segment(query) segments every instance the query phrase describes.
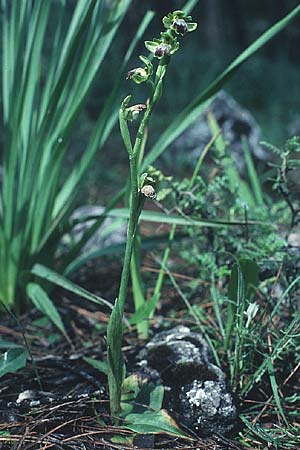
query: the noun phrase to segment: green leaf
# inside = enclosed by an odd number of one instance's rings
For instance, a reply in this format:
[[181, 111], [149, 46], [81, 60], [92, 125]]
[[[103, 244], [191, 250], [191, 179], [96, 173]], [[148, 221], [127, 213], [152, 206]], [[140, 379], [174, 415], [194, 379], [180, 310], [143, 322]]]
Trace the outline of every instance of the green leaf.
[[161, 411], [149, 412], [142, 414], [131, 414], [126, 417], [126, 421], [124, 427], [138, 433], [145, 434], [167, 434], [173, 436], [177, 436], [191, 440], [193, 438], [190, 437], [180, 429], [174, 420], [168, 414], [166, 410], [159, 410]]
[[48, 268], [40, 264], [35, 264], [32, 269], [31, 273], [39, 277], [65, 289], [66, 290], [95, 303], [107, 306], [111, 309], [114, 307], [111, 303], [104, 299], [91, 293], [83, 288], [72, 282], [63, 276]]
[[106, 361], [96, 360], [92, 358], [88, 357], [85, 357], [82, 359], [94, 368], [103, 373], [106, 375], [108, 374], [108, 366]]
[[[218, 227], [241, 226], [245, 226], [245, 222], [231, 221], [210, 220], [204, 219], [196, 220], [191, 217], [185, 216], [181, 216], [173, 214], [167, 214], [155, 211], [144, 210], [141, 214], [140, 219], [144, 221], [187, 226], [206, 227]], [[106, 215], [110, 217], [127, 218], [129, 217], [129, 208], [118, 208], [110, 210]], [[272, 224], [267, 222], [255, 221], [248, 221], [246, 225], [268, 225], [271, 227], [275, 226]]]
[[35, 306], [53, 322], [62, 333], [65, 337], [67, 334], [59, 313], [57, 309], [48, 295], [41, 286], [35, 283], [29, 283], [26, 288], [27, 295], [32, 301]]
[[130, 325], [135, 325], [141, 323], [144, 319], [149, 319], [154, 311], [156, 307], [158, 299], [159, 299], [159, 294], [158, 294], [151, 296], [151, 299], [147, 301], [138, 308], [136, 312], [132, 315], [129, 321]]
[[264, 374], [268, 368], [269, 361], [272, 361], [272, 365], [278, 359], [283, 351], [291, 351], [296, 347], [295, 337], [298, 337], [300, 332], [300, 319], [298, 315], [284, 330], [280, 332], [280, 338], [273, 345], [271, 353], [265, 354], [263, 359], [261, 363], [255, 371], [251, 376], [246, 384], [242, 388], [240, 392], [241, 399], [242, 398], [247, 395], [254, 385], [259, 382]]
[[[237, 302], [240, 295], [245, 295], [245, 298], [250, 301], [254, 294], [259, 281], [259, 269], [257, 263], [249, 259], [245, 258], [242, 258], [238, 260], [239, 265], [235, 264], [232, 269], [229, 284], [229, 291], [228, 296], [232, 301]], [[243, 287], [239, 286], [242, 282]], [[239, 293], [242, 289], [243, 294]], [[240, 277], [242, 277], [242, 281], [241, 283]]]
[[184, 12], [188, 14], [188, 12], [189, 14], [192, 10], [197, 4], [199, 0], [189, 0], [185, 5], [180, 8], [184, 11]]
[[115, 435], [110, 438], [110, 442], [117, 444], [121, 444], [132, 447], [133, 445], [134, 435], [130, 436], [119, 435]]
[[267, 366], [269, 376], [273, 394], [276, 404], [276, 405], [285, 424], [287, 426], [289, 425], [282, 406], [280, 397], [278, 391], [278, 385], [276, 380], [274, 367], [272, 362], [271, 359], [268, 359]]
[[[125, 247], [126, 242], [122, 243], [112, 244], [102, 248], [96, 250], [92, 250], [85, 253], [72, 261], [66, 268], [63, 275], [68, 275], [75, 271], [90, 260], [104, 256], [109, 256], [123, 254]], [[168, 235], [163, 235], [157, 236], [144, 237], [141, 244], [143, 250], [152, 250], [156, 247], [167, 242], [168, 240]], [[183, 237], [187, 237], [187, 233], [177, 233], [176, 240], [182, 239]]]
[[23, 346], [19, 344], [14, 343], [6, 340], [0, 339], [0, 349], [6, 349], [19, 348], [23, 348]]
[[0, 355], [0, 377], [1, 377], [9, 373], [13, 373], [24, 367], [26, 364], [26, 358], [27, 354], [25, 350], [22, 348], [13, 348]]
[[121, 396], [121, 405], [122, 417], [127, 418], [131, 414], [140, 414], [157, 411], [161, 411], [164, 394], [164, 390], [163, 386], [157, 386], [140, 377], [138, 374], [134, 373], [126, 378], [122, 383]]
[[[67, 1], [51, 2], [43, 1], [13, 2], [2, 0], [1, 5], [1, 52], [2, 62], [1, 67], [3, 110], [3, 131], [6, 144], [1, 162], [3, 166], [3, 179], [0, 198], [0, 297], [7, 307], [21, 308], [25, 297], [20, 280], [21, 272], [29, 270], [34, 262], [46, 260], [52, 266], [64, 226], [71, 211], [79, 189], [79, 185], [97, 151], [102, 147], [116, 121], [119, 95], [128, 63], [135, 47], [154, 16], [154, 12], [146, 12], [122, 61], [111, 92], [101, 110], [97, 124], [84, 151], [73, 167], [67, 169], [66, 176], [62, 174], [66, 154], [74, 127], [102, 66], [107, 63], [107, 53], [132, 0], [114, 0], [108, 4], [103, 0], [77, 0], [70, 14], [66, 16]], [[49, 52], [47, 38], [53, 31], [51, 52]], [[46, 70], [44, 70], [45, 54], [48, 58]], [[16, 286], [21, 287], [16, 294]]]
[[264, 195], [262, 189], [261, 183], [254, 164], [246, 137], [242, 137], [242, 142], [247, 170], [251, 185], [253, 193], [254, 193], [256, 204], [259, 206], [264, 206]]
[[122, 322], [122, 316], [118, 299], [117, 299], [113, 308], [108, 325], [107, 332], [107, 349], [108, 371], [108, 378], [110, 398], [110, 404], [111, 414], [118, 416], [120, 412], [121, 388], [123, 382], [125, 378], [126, 369], [122, 349], [122, 339], [119, 337], [123, 335]]
[[243, 320], [243, 315], [245, 311], [246, 301], [250, 302], [258, 285], [259, 279], [259, 268], [255, 262], [246, 258], [240, 258], [234, 265], [231, 271], [228, 290], [229, 301], [227, 307], [226, 333], [224, 345], [227, 350], [232, 338], [232, 332], [234, 327], [238, 328], [242, 327], [240, 322]]
[[[121, 389], [121, 416], [125, 418], [131, 413], [136, 413], [141, 411], [135, 411], [135, 407], [137, 402], [137, 397], [140, 391], [141, 387], [141, 380], [137, 373], [133, 373], [124, 379]], [[146, 411], [144, 405], [142, 405], [142, 412]], [[141, 405], [137, 405], [138, 408]]]
[[[238, 193], [242, 201], [246, 203], [248, 206], [253, 207], [255, 206], [255, 202], [252, 193], [249, 188], [248, 184], [241, 178], [239, 172], [230, 152], [227, 148], [225, 141], [221, 133], [215, 142], [216, 151], [218, 158], [222, 159], [222, 163], [225, 172], [228, 178], [229, 182], [230, 189], [234, 192], [238, 186]], [[213, 136], [217, 134], [217, 133], [221, 132], [219, 125], [213, 114], [210, 111], [208, 114], [208, 124]]]

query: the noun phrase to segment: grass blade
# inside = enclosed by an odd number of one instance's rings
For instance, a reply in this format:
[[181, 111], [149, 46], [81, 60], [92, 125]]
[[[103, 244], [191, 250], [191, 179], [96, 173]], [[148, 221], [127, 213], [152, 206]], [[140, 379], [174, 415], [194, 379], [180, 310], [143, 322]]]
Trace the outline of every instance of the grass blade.
[[253, 193], [254, 193], [255, 201], [258, 206], [262, 206], [264, 205], [264, 201], [262, 187], [254, 164], [246, 137], [242, 137], [242, 142], [244, 153], [247, 169]]
[[106, 300], [89, 292], [83, 288], [70, 281], [66, 278], [52, 270], [40, 264], [35, 264], [32, 269], [31, 273], [42, 279], [50, 282], [57, 286], [61, 287], [66, 290], [88, 300], [97, 304], [104, 305], [110, 309], [114, 308], [112, 304]]
[[32, 300], [33, 304], [54, 323], [64, 336], [67, 336], [67, 334], [59, 313], [57, 309], [48, 295], [38, 284], [34, 283], [29, 283], [26, 288], [27, 293], [28, 297]]
[[[222, 221], [203, 219], [199, 220], [195, 220], [191, 217], [187, 216], [183, 217], [179, 215], [171, 214], [166, 214], [159, 212], [145, 210], [147, 211], [142, 211], [140, 218], [144, 221], [162, 223], [169, 224], [173, 224], [187, 226], [204, 227], [216, 227], [239, 226], [245, 226], [245, 222], [231, 221]], [[129, 208], [118, 208], [112, 210], [108, 212], [107, 216], [111, 217], [128, 218], [129, 214]], [[271, 227], [275, 225], [265, 222], [255, 221], [248, 221], [247, 224], [250, 225], [268, 225]]]

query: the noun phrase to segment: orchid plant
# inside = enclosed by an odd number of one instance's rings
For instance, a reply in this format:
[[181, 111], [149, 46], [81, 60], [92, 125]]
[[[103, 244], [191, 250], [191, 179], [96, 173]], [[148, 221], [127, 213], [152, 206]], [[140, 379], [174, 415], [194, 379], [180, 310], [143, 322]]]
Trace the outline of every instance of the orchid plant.
[[[178, 37], [195, 30], [197, 26], [185, 12], [179, 10], [169, 14], [162, 21], [166, 31], [160, 32], [160, 38], [145, 42], [145, 47], [150, 53], [150, 57], [140, 56], [139, 58], [144, 65], [128, 71], [127, 78], [138, 84], [146, 83], [150, 91], [149, 96], [145, 104], [136, 104], [130, 106], [131, 96], [127, 96], [122, 103], [119, 114], [120, 129], [123, 142], [128, 154], [130, 169], [130, 185], [129, 206], [130, 210], [128, 223], [126, 248], [119, 290], [110, 319], [107, 332], [108, 374], [111, 414], [115, 417], [119, 417], [121, 410], [121, 389], [125, 376], [126, 370], [122, 351], [123, 319], [131, 262], [138, 226], [139, 219], [146, 196], [152, 200], [156, 195], [155, 188], [155, 178], [148, 172], [140, 174], [146, 140], [146, 132], [151, 115], [162, 94], [163, 82], [171, 57], [179, 48]], [[129, 127], [129, 123], [136, 119], [142, 115], [134, 143], [132, 143]], [[137, 310], [139, 305], [135, 305]]]

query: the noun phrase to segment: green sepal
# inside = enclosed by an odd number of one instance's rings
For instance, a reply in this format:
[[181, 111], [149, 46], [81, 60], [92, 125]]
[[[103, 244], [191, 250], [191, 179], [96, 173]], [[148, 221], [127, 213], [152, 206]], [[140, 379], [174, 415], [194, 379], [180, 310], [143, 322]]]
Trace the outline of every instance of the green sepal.
[[145, 65], [145, 67], [140, 67], [130, 70], [127, 74], [127, 79], [131, 79], [133, 81], [138, 84], [148, 81], [151, 76], [153, 72], [153, 67], [151, 62], [148, 58], [143, 56], [139, 56], [139, 58]]
[[191, 23], [187, 23], [188, 31], [189, 32], [195, 31], [197, 28], [198, 24], [194, 22], [189, 22]]
[[156, 39], [152, 41], [145, 41], [145, 46], [147, 50], [153, 54], [155, 53], [157, 46], [161, 44], [161, 41], [157, 39]]
[[152, 75], [153, 71], [153, 67], [152, 63], [149, 58], [146, 57], [142, 55], [140, 55], [139, 58], [145, 65], [145, 67], [149, 74]]
[[168, 31], [166, 32], [161, 32], [161, 39], [162, 43], [168, 45], [170, 48], [170, 54], [171, 54], [175, 53], [178, 49], [179, 47], [179, 43], [176, 36], [174, 36]]
[[149, 77], [149, 74], [148, 74], [146, 69], [144, 68], [139, 67], [128, 72], [127, 77], [127, 79], [131, 79], [133, 81], [137, 84], [140, 84], [147, 81]]
[[127, 95], [121, 104], [121, 108], [120, 109], [121, 111], [125, 111], [126, 107], [127, 108], [132, 96], [130, 95], [128, 95], [128, 97]]

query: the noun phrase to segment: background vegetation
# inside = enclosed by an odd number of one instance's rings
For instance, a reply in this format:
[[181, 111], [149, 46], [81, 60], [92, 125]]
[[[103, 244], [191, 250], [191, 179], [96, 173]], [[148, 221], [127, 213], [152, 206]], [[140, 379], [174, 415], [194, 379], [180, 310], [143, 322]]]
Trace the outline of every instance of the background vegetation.
[[[299, 367], [299, 278], [296, 261], [299, 245], [287, 243], [290, 237], [297, 241], [299, 216], [299, 138], [287, 139], [297, 132], [299, 95], [297, 91], [298, 19], [262, 51], [248, 62], [225, 88], [257, 118], [276, 161], [257, 170], [249, 151], [246, 139], [242, 140], [247, 169], [242, 178], [234, 164], [231, 153], [212, 114], [207, 116], [212, 137], [193, 170], [183, 165], [157, 164], [166, 174], [148, 166], [149, 153], [156, 160], [152, 145], [162, 136], [156, 151], [167, 148], [168, 137], [163, 133], [175, 117], [175, 129], [191, 116], [178, 113], [195, 98], [198, 107], [206, 96], [216, 92], [217, 83], [209, 84], [223, 69], [267, 28], [286, 14], [297, 2], [272, 2], [271, 15], [267, 2], [254, 3], [210, 1], [195, 7], [193, 18], [199, 25], [197, 33], [192, 33], [171, 61], [161, 103], [148, 129], [148, 119], [161, 94], [162, 80], [169, 62], [169, 52], [160, 59], [155, 41], [145, 45], [159, 60], [156, 74], [148, 85], [150, 94], [141, 86], [125, 80], [127, 70], [141, 64], [137, 56], [144, 52], [143, 39], [126, 54], [147, 9], [151, 7], [158, 12], [146, 33], [150, 40], [161, 28], [161, 17], [184, 2], [103, 2], [98, 1], [58, 2], [59, 29], [46, 3], [29, 2], [15, 6], [3, 0], [3, 68], [3, 72], [4, 172], [1, 202], [1, 302], [21, 311], [25, 308], [20, 292], [30, 298], [38, 310], [53, 321], [46, 327], [57, 327], [70, 347], [74, 350], [69, 334], [74, 329], [66, 317], [67, 302], [59, 294], [53, 303], [48, 296], [50, 282], [96, 304], [94, 313], [104, 306], [113, 311], [94, 321], [88, 339], [85, 329], [79, 348], [88, 347], [94, 337], [105, 344], [104, 358], [97, 360], [98, 353], [78, 358], [107, 376], [112, 417], [103, 418], [104, 423], [118, 425], [121, 416], [128, 430], [145, 432], [154, 417], [159, 417], [159, 426], [172, 434], [181, 434], [162, 410], [163, 388], [154, 387], [156, 402], [143, 405], [143, 415], [132, 414], [141, 388], [136, 378], [125, 378], [123, 341], [131, 338], [136, 349], [137, 339], [148, 337], [150, 324], [164, 329], [177, 321], [188, 323], [204, 334], [216, 363], [224, 368], [231, 391], [235, 394], [241, 422], [234, 437], [247, 447], [293, 449], [299, 444], [299, 389], [294, 380]], [[111, 282], [108, 291], [97, 279], [97, 296], [86, 291], [60, 275], [70, 275], [79, 281], [83, 271], [74, 272], [74, 264], [88, 261], [90, 255], [79, 255], [83, 242], [62, 246], [61, 238], [71, 229], [68, 216], [74, 206], [88, 203], [109, 205], [108, 216], [130, 218], [120, 291], [114, 304], [119, 277], [110, 268], [114, 258], [100, 259], [86, 271], [93, 276], [102, 263]], [[42, 382], [22, 324], [12, 311], [10, 316], [21, 330], [22, 343], [1, 341], [0, 378], [16, 372], [30, 360], [42, 392]], [[220, 76], [221, 81], [243, 60], [251, 55], [290, 20], [284, 20], [260, 39]], [[129, 96], [123, 103], [119, 117], [121, 132], [128, 156], [117, 128], [106, 141], [122, 99], [130, 92], [138, 106], [132, 109]], [[142, 218], [173, 224], [164, 233], [138, 224], [140, 213]], [[177, 50], [177, 33], [171, 16], [169, 34], [163, 37], [173, 51]], [[98, 248], [97, 258], [105, 253], [123, 255], [124, 243], [116, 247]], [[58, 52], [49, 47], [46, 30], [57, 29]], [[89, 157], [102, 147], [91, 171], [86, 173]], [[126, 123], [137, 110], [141, 112], [141, 122]], [[80, 173], [87, 174], [85, 188], [79, 191]], [[84, 110], [83, 105], [95, 76], [96, 81]], [[152, 62], [144, 57], [148, 75], [152, 75]], [[75, 167], [70, 185], [63, 182]], [[52, 348], [46, 333], [42, 330], [44, 342]], [[65, 36], [63, 25], [71, 20], [71, 24]], [[88, 276], [87, 287], [94, 292], [94, 286]], [[109, 48], [113, 29], [116, 33], [113, 45]], [[185, 279], [181, 286], [177, 279], [178, 273]], [[84, 170], [77, 170], [82, 156]], [[12, 38], [19, 30], [17, 46]], [[132, 284], [127, 296], [129, 272]], [[128, 175], [127, 155], [130, 161], [130, 181]], [[124, 390], [131, 400], [124, 403]], [[122, 194], [110, 200], [120, 188]], [[102, 413], [95, 405], [95, 417]], [[169, 301], [173, 291], [176, 303]], [[106, 16], [100, 9], [105, 3]], [[37, 173], [38, 183], [31, 183]], [[98, 225], [105, 218], [100, 214]]]
[[[151, 132], [150, 139], [154, 140], [170, 121], [173, 111], [180, 111], [193, 96], [202, 89], [219, 74], [224, 67], [264, 30], [298, 4], [297, 0], [278, 0], [246, 1], [214, 0], [208, 2], [200, 1], [193, 11], [193, 16], [199, 25], [198, 33], [190, 37], [189, 41], [182, 43], [184, 50], [171, 65], [164, 91], [166, 100], [158, 106]], [[296, 20], [278, 36], [261, 49], [257, 55], [245, 63], [238, 72], [226, 85], [226, 90], [253, 114], [263, 131], [263, 139], [281, 145], [295, 133], [292, 123], [299, 124], [299, 104], [298, 73], [300, 29]], [[97, 115], [98, 108], [104, 100], [111, 85], [110, 75], [118, 65], [121, 51], [126, 48], [143, 14], [149, 7], [158, 13], [149, 28], [149, 34], [154, 34], [158, 28], [161, 16], [170, 10], [183, 6], [183, 1], [170, 0], [162, 2], [158, 0], [150, 0], [146, 2], [135, 0], [130, 7], [129, 13], [122, 25], [122, 32], [117, 37], [118, 43], [108, 57], [109, 65], [104, 68], [107, 73], [106, 82], [98, 83], [81, 124], [82, 132], [75, 143], [76, 148], [86, 134]], [[111, 171], [107, 169], [110, 164], [105, 152], [100, 157], [95, 174], [89, 178], [90, 194], [97, 196], [95, 191], [97, 170], [101, 170], [101, 178], [109, 191], [111, 185], [118, 182]], [[115, 140], [110, 141], [110, 154], [115, 167], [120, 170], [120, 163], [125, 156], [119, 152], [119, 137]], [[134, 67], [137, 63], [136, 55], [129, 66]], [[135, 55], [142, 53], [142, 42]], [[128, 91], [124, 85], [124, 94]], [[286, 95], [288, 85], [289, 95]]]

